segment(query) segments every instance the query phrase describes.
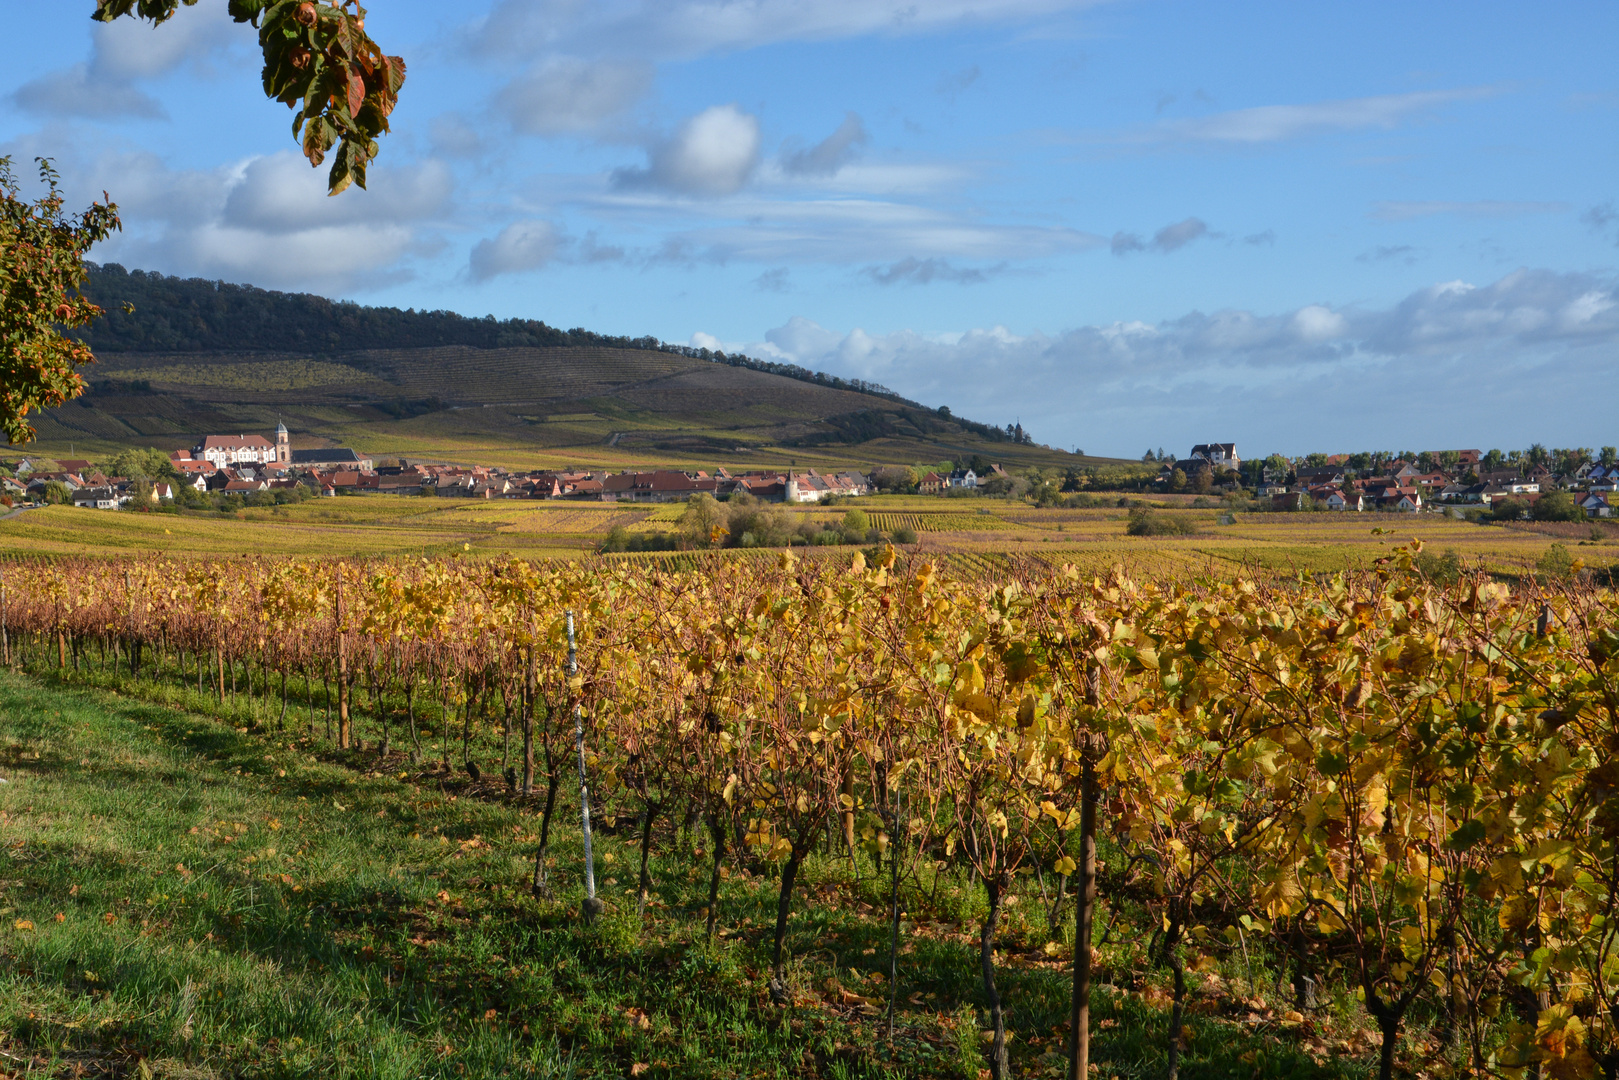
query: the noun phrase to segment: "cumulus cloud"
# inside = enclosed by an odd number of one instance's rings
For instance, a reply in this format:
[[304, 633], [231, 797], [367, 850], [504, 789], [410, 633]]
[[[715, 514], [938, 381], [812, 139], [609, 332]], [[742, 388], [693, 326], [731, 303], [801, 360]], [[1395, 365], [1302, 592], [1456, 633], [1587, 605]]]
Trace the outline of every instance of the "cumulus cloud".
[[56, 157], [71, 204], [82, 201], [75, 192], [115, 191], [126, 229], [96, 247], [93, 258], [170, 273], [247, 282], [266, 287], [319, 291], [360, 291], [395, 283], [410, 276], [408, 257], [428, 253], [437, 245], [436, 228], [446, 215], [451, 179], [443, 164], [432, 160], [410, 165], [382, 161], [370, 170], [370, 190], [351, 189], [338, 199], [327, 198], [324, 171], [313, 170], [291, 152], [237, 162], [214, 169], [171, 169], [157, 154], [112, 152], [89, 158], [78, 148], [37, 144], [34, 150]]
[[11, 94], [11, 100], [23, 110], [53, 116], [79, 116], [105, 118], [129, 116], [153, 119], [167, 119], [167, 112], [155, 99], [126, 82], [95, 78], [89, 64], [80, 63], [63, 70], [49, 73], [24, 84]]
[[975, 284], [982, 283], [1005, 269], [1004, 264], [987, 268], [955, 267], [947, 260], [937, 258], [917, 259], [913, 257], [900, 260], [887, 266], [869, 267], [863, 271], [864, 276], [881, 285], [907, 284], [924, 285], [939, 281], [961, 284]]
[[731, 105], [713, 106], [687, 120], [672, 137], [650, 148], [647, 168], [623, 168], [613, 172], [614, 185], [623, 189], [649, 188], [701, 196], [733, 195], [745, 185], [759, 163], [760, 133], [757, 118]]
[[1501, 218], [1543, 213], [1562, 213], [1571, 209], [1566, 202], [1548, 202], [1480, 200], [1476, 201], [1383, 201], [1375, 204], [1371, 216], [1375, 221], [1398, 222], [1439, 215], [1452, 215], [1483, 218]]
[[[1609, 276], [1521, 269], [1485, 286], [1450, 281], [1419, 290], [1389, 308], [1373, 309], [1314, 304], [1271, 315], [1238, 310], [1192, 313], [1158, 323], [1122, 322], [1078, 327], [1056, 335], [1016, 334], [1001, 326], [947, 334], [836, 332], [799, 317], [768, 333], [762, 342], [723, 345], [834, 372], [878, 381], [920, 401], [949, 404], [967, 415], [992, 421], [1016, 414], [1041, 438], [1062, 444], [1135, 446], [1144, 429], [1188, 436], [1216, 428], [1241, 441], [1294, 450], [1393, 444], [1425, 435], [1505, 441], [1553, 437], [1542, 425], [1555, 421], [1558, 436], [1596, 441], [1599, 418], [1586, 420], [1557, 407], [1582, 388], [1619, 375], [1619, 282]], [[1386, 386], [1421, 370], [1425, 394], [1389, 396]], [[1437, 415], [1430, 407], [1437, 393], [1452, 407]], [[973, 401], [962, 401], [960, 386], [973, 385]]]
[[[1212, 235], [1206, 223], [1195, 217], [1188, 217], [1182, 221], [1164, 226], [1155, 233], [1150, 243], [1137, 234], [1121, 231], [1115, 233], [1110, 242], [1110, 249], [1115, 256], [1122, 256], [1151, 249], [1166, 254], [1180, 249], [1200, 239]], [[1249, 238], [1249, 243], [1266, 243], [1274, 238], [1261, 233], [1259, 238]]]
[[181, 6], [173, 18], [160, 26], [132, 18], [93, 24], [91, 60], [42, 76], [20, 86], [10, 97], [19, 107], [35, 113], [57, 116], [166, 118], [167, 114], [159, 103], [134, 85], [139, 80], [157, 78], [185, 64], [205, 68], [216, 53], [231, 44], [233, 26], [223, 5]]
[[824, 177], [834, 175], [850, 161], [857, 149], [869, 141], [869, 136], [860, 117], [851, 110], [835, 131], [813, 147], [782, 154], [781, 165], [784, 172], [791, 175]]
[[516, 130], [527, 134], [550, 135], [595, 132], [641, 100], [651, 88], [654, 73], [650, 64], [634, 60], [586, 60], [575, 57], [553, 56], [536, 65], [512, 81], [496, 95], [496, 105]]
[[320, 228], [359, 224], [383, 225], [432, 217], [442, 211], [454, 187], [450, 171], [442, 162], [431, 160], [418, 164], [380, 168], [369, 177], [367, 189], [356, 189], [355, 199], [329, 197], [321, 174], [312, 171], [303, 158], [289, 151], [249, 160], [241, 169], [223, 204], [222, 221], [226, 226], [282, 235]]
[[481, 240], [471, 252], [469, 271], [473, 280], [482, 282], [503, 274], [523, 272], [540, 268], [552, 260], [557, 252], [560, 240], [559, 232], [552, 223], [541, 219], [511, 223], [492, 238]]

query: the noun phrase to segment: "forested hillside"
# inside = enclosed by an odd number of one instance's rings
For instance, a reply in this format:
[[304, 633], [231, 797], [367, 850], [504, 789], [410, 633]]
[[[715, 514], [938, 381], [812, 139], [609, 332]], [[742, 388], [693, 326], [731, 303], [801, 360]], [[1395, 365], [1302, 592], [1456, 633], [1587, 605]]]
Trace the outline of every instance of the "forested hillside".
[[271, 430], [285, 421], [297, 446], [351, 444], [370, 454], [531, 466], [566, 464], [611, 467], [653, 463], [702, 467], [742, 463], [833, 466], [969, 460], [976, 455], [1013, 464], [1070, 465], [1072, 456], [1029, 444], [1002, 425], [979, 423], [909, 401], [881, 386], [743, 356], [663, 343], [654, 337], [615, 337], [523, 319], [470, 318], [453, 312], [401, 310], [201, 279], [184, 279], [111, 265], [93, 267], [83, 292], [108, 312], [83, 334], [99, 361], [85, 372], [89, 393], [39, 418], [40, 452], [105, 452], [130, 444], [175, 449], [209, 433]]
[[915, 405], [885, 387], [861, 380], [848, 380], [788, 364], [664, 343], [656, 338], [603, 335], [579, 327], [565, 331], [533, 319], [470, 318], [454, 312], [374, 307], [307, 294], [272, 291], [253, 286], [194, 278], [186, 279], [109, 264], [92, 268], [83, 292], [106, 310], [106, 315], [80, 335], [97, 352], [237, 352], [246, 350], [327, 354], [461, 345], [481, 349], [525, 347], [603, 347], [666, 352], [775, 374]]

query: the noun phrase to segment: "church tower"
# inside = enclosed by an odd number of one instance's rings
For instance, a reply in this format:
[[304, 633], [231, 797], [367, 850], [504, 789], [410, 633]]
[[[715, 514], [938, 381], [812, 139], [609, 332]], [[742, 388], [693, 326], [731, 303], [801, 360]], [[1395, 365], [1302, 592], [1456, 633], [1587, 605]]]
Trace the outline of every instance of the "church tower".
[[793, 473], [790, 469], [786, 483], [784, 497], [784, 501], [790, 504], [799, 502], [799, 486]]
[[290, 439], [288, 430], [283, 422], [278, 421], [276, 432], [276, 462], [284, 466], [290, 464]]

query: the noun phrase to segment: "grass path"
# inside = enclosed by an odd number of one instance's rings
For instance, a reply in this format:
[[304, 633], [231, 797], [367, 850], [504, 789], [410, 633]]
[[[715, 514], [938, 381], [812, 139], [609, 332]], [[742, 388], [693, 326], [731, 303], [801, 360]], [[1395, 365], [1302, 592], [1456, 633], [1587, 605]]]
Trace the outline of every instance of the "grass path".
[[[938, 907], [907, 922], [896, 1038], [890, 1043], [873, 1002], [885, 1000], [886, 941], [872, 875], [850, 882], [845, 858], [811, 864], [793, 922], [795, 1006], [770, 1007], [762, 982], [775, 882], [737, 869], [722, 890], [719, 941], [703, 943], [699, 906], [706, 898], [706, 861], [665, 843], [645, 924], [623, 886], [633, 882], [632, 822], [597, 846], [608, 912], [592, 926], [579, 921], [570, 817], [559, 821], [555, 902], [536, 900], [527, 889], [537, 820], [520, 803], [457, 798], [453, 783], [361, 773], [320, 754], [313, 743], [96, 691], [0, 673], [0, 955], [0, 1075], [211, 1077], [980, 1077], [970, 889], [945, 889]], [[1211, 1019], [1194, 1025], [1185, 1075], [1220, 1078], [1361, 1076], [1359, 1061], [1314, 1058], [1273, 1024], [1245, 1025]], [[1002, 987], [1012, 1002], [1018, 1075], [1056, 1075], [1067, 974], [1033, 936], [1008, 936]], [[1101, 1076], [1147, 1078], [1161, 1071], [1163, 1016], [1148, 993], [1101, 995], [1096, 1008]]]

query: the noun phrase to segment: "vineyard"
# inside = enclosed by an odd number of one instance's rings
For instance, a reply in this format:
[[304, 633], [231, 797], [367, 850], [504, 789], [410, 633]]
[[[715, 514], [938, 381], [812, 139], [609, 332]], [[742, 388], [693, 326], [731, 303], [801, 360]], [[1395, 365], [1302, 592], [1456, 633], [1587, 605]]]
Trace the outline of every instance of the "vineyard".
[[[1581, 584], [1508, 586], [1476, 574], [1443, 586], [1421, 575], [1414, 545], [1390, 549], [1364, 572], [1282, 578], [1208, 575], [1171, 584], [1108, 568], [1045, 570], [1061, 553], [1026, 560], [982, 553], [799, 560], [786, 551], [547, 564], [520, 561], [61, 560], [6, 563], [0, 582], [0, 652], [8, 669], [232, 717], [266, 754], [322, 752], [371, 776], [436, 777], [440, 791], [521, 808], [518, 874], [481, 887], [521, 891], [586, 925], [684, 920], [694, 949], [741, 942], [745, 1007], [797, 1063], [770, 1075], [1120, 1075], [1365, 1075], [1614, 1077], [1619, 1059], [1619, 620], [1612, 595]], [[6, 914], [0, 977], [28, 958], [23, 926], [47, 921], [52, 898]], [[839, 1016], [865, 1055], [797, 1056], [823, 1016]], [[761, 926], [726, 924], [722, 892], [740, 880], [769, 891]], [[1125, 1002], [1148, 1019], [1130, 1060], [1098, 1055]], [[243, 871], [280, 910], [306, 910], [292, 876], [262, 864]], [[636, 1063], [629, 1075], [705, 1075], [700, 1052], [685, 1065]], [[1215, 1073], [1208, 1044], [1223, 1040], [1251, 1048]], [[593, 846], [611, 839], [635, 864], [615, 872]], [[653, 871], [678, 852], [693, 871], [672, 883]], [[854, 918], [868, 947], [849, 949], [833, 918]], [[532, 1048], [558, 1036], [524, 1026], [509, 1037]], [[442, 856], [477, 858], [478, 835]], [[929, 1032], [967, 1032], [948, 1046]]]

